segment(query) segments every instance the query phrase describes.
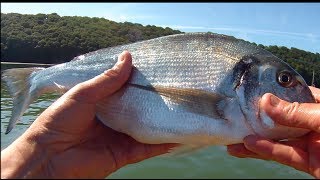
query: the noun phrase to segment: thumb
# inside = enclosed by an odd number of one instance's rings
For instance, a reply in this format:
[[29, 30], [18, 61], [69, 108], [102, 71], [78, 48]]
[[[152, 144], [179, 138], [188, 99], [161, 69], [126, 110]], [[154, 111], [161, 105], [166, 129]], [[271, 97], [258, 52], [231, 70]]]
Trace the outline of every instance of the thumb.
[[107, 70], [103, 73], [91, 79], [81, 83], [76, 86], [73, 94], [73, 98], [79, 100], [84, 101], [88, 103], [95, 103], [101, 99], [112, 94], [122, 87], [129, 77], [131, 72], [132, 66], [132, 59], [131, 54], [127, 51], [125, 51], [120, 54], [118, 58], [118, 62], [115, 64], [113, 68]]
[[260, 106], [268, 115], [271, 118], [276, 122], [282, 125], [300, 128], [310, 129], [320, 133], [320, 104], [312, 103], [301, 103], [295, 102], [291, 103], [283, 100], [267, 92], [261, 99]]

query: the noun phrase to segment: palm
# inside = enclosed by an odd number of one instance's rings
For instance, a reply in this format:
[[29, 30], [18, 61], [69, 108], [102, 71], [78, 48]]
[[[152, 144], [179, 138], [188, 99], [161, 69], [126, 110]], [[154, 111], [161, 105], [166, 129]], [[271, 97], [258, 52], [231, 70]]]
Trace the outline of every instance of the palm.
[[[54, 158], [50, 159], [50, 168], [43, 169], [50, 169], [50, 173], [63, 177], [87, 177], [100, 178], [105, 177], [112, 172], [127, 164], [134, 163], [142, 160], [148, 158], [165, 153], [173, 144], [152, 145], [140, 143], [125, 134], [117, 132], [102, 124], [99, 120], [95, 118], [95, 105], [78, 101], [74, 99], [70, 99], [69, 96], [65, 95], [47, 109], [37, 120], [33, 126], [41, 125], [45, 125], [46, 132], [46, 136], [41, 136], [41, 142], [51, 149], [55, 151], [50, 153], [58, 154]], [[50, 117], [56, 117], [52, 121]]]

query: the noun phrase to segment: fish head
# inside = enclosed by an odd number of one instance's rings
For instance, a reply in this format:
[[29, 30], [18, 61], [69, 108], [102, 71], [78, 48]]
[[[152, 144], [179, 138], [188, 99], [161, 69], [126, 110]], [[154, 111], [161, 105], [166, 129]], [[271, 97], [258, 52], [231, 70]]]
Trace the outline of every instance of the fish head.
[[235, 84], [234, 88], [236, 92], [243, 113], [252, 131], [261, 136], [273, 139], [285, 139], [297, 137], [305, 134], [310, 131], [308, 130], [300, 128], [295, 128], [281, 125], [275, 122], [260, 108], [259, 104], [262, 97], [265, 93], [271, 93], [284, 100], [289, 102], [310, 103], [315, 102], [315, 99], [302, 76], [286, 63], [272, 54], [255, 54], [253, 55], [245, 56], [239, 61], [235, 67]]

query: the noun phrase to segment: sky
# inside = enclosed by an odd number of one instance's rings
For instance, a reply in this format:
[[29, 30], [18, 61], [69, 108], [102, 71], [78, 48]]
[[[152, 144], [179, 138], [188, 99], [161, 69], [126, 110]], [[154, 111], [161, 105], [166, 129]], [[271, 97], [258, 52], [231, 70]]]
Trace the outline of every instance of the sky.
[[320, 53], [320, 3], [1, 3], [1, 13], [8, 13], [34, 14], [41, 13], [47, 14], [56, 13], [61, 16], [76, 16], [101, 17], [118, 22], [127, 22], [138, 23], [144, 25], [153, 25], [175, 29], [185, 32], [212, 32], [229, 35], [259, 44], [270, 45], [285, 46], [289, 48], [293, 47], [308, 51], [315, 53]]

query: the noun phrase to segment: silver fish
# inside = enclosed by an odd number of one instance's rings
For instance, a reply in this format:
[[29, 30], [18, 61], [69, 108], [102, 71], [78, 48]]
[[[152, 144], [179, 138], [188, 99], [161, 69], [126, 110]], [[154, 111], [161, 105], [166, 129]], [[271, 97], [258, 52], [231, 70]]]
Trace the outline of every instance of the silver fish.
[[180, 143], [194, 148], [212, 145], [225, 145], [237, 143], [241, 143], [244, 137], [251, 134], [256, 134], [273, 139], [283, 139], [296, 137], [305, 134], [308, 130], [297, 128], [291, 128], [274, 123], [265, 113], [259, 110], [259, 101], [263, 94], [270, 92], [290, 102], [316, 102], [310, 90], [302, 77], [286, 63], [269, 52], [258, 47], [248, 42], [229, 36], [211, 33], [187, 33], [183, 34], [172, 35], [99, 50], [75, 57], [72, 61], [47, 68], [33, 68], [9, 69], [3, 72], [3, 79], [7, 84], [13, 98], [14, 108], [6, 133], [10, 132], [16, 123], [31, 103], [43, 93], [54, 92], [58, 91], [63, 93], [79, 83], [92, 78], [110, 68], [116, 63], [118, 55], [126, 49], [132, 54], [134, 68], [127, 84], [113, 95], [98, 103], [96, 115], [101, 122], [117, 131], [128, 134], [138, 141], [151, 144], [168, 143]]

